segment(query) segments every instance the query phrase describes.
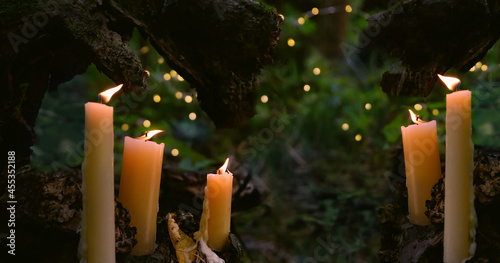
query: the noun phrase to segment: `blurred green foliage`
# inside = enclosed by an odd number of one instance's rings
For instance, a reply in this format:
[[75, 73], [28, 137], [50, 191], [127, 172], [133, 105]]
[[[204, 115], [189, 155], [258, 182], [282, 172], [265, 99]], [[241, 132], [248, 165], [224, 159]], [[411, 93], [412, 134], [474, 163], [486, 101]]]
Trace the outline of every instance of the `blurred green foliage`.
[[[233, 130], [216, 130], [210, 119], [200, 108], [196, 100], [196, 92], [178, 75], [168, 67], [162, 57], [136, 32], [129, 44], [138, 54], [151, 75], [147, 92], [141, 96], [119, 93], [108, 104], [115, 106], [115, 173], [119, 178], [124, 136], [138, 137], [148, 130], [161, 129], [166, 131], [152, 140], [165, 143], [165, 159], [176, 163], [183, 170], [208, 170], [219, 165], [229, 154], [251, 166], [249, 172], [264, 182], [270, 191], [264, 205], [234, 215], [233, 228], [244, 241], [248, 252], [247, 262], [374, 262], [379, 245], [377, 208], [393, 199], [394, 194], [384, 173], [396, 162], [390, 153], [401, 144], [400, 126], [411, 125], [407, 109], [412, 109], [425, 120], [437, 120], [441, 154], [444, 154], [445, 96], [449, 91], [439, 82], [428, 98], [389, 98], [381, 90], [378, 83], [386, 67], [372, 61], [364, 65], [346, 63], [346, 58], [327, 59], [310, 42], [310, 38], [318, 33], [314, 17], [306, 18], [303, 25], [297, 22], [309, 10], [298, 10], [290, 3], [281, 12], [285, 18], [275, 64], [262, 70], [259, 100], [256, 107], [257, 115]], [[33, 164], [44, 170], [58, 169], [81, 165], [83, 149], [84, 102], [96, 101], [98, 93], [114, 85], [92, 65], [87, 72], [46, 95], [35, 128], [37, 141], [34, 147]], [[500, 115], [496, 114], [500, 104], [499, 73], [499, 47], [497, 43], [484, 59], [466, 74], [460, 75], [463, 89], [470, 89], [473, 93], [473, 140], [475, 144], [498, 148], [500, 144]], [[369, 14], [358, 11], [362, 1], [355, 1], [350, 14], [344, 44], [357, 42], [357, 34], [366, 24], [365, 19]], [[273, 128], [277, 117], [282, 118], [280, 124]], [[294, 39], [294, 46], [289, 45], [289, 39]]]

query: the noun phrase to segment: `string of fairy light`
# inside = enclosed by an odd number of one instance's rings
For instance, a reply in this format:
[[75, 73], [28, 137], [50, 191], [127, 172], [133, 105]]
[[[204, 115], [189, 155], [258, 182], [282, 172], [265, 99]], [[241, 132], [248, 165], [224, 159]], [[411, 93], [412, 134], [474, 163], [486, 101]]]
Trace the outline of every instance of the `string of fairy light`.
[[[296, 26], [301, 26], [305, 24], [306, 20], [314, 16], [321, 15], [327, 15], [343, 11], [349, 13], [353, 11], [352, 5], [346, 5], [344, 6], [333, 6], [322, 8], [313, 7], [312, 9], [308, 11], [302, 16], [293, 21]], [[292, 48], [297, 44], [294, 38], [290, 37], [287, 41], [287, 45]], [[314, 67], [312, 70], [313, 75], [318, 76], [321, 74], [321, 69], [318, 67]], [[344, 131], [348, 131], [350, 128], [349, 123], [345, 122], [341, 124], [341, 129]], [[362, 134], [358, 133], [354, 135], [354, 140], [358, 142], [362, 140]], [[303, 87], [304, 92], [308, 92], [311, 91], [311, 85], [307, 84], [304, 84]], [[268, 98], [267, 95], [263, 95], [260, 100], [264, 103], [268, 102]], [[372, 109], [372, 105], [370, 103], [366, 103], [364, 107], [368, 111]], [[281, 18], [285, 21], [284, 15], [280, 14]]]
[[[472, 72], [477, 71], [475, 70], [486, 71], [488, 70], [488, 66], [479, 61], [480, 62], [477, 62], [474, 66], [473, 65], [469, 71]], [[500, 63], [499, 66], [500, 68]]]
[[[344, 6], [333, 6], [322, 8], [314, 7], [306, 12], [301, 16], [296, 19], [289, 20], [296, 26], [303, 26], [309, 18], [319, 15], [327, 15], [343, 11], [349, 13], [353, 12], [353, 9], [351, 5], [346, 5]], [[175, 80], [181, 82], [185, 80], [174, 70], [170, 70], [169, 72], [164, 73], [163, 77], [164, 81], [168, 81]], [[177, 91], [174, 95], [176, 99], [181, 100], [188, 104], [193, 102], [193, 97], [197, 97], [197, 94], [192, 95]], [[488, 65], [486, 65], [481, 62], [477, 62], [474, 66], [471, 67], [470, 72], [479, 71], [488, 72]], [[296, 40], [291, 37], [287, 39], [286, 44], [292, 49], [296, 44]], [[139, 51], [141, 54], [145, 54], [150, 51], [150, 47], [146, 45], [141, 47]], [[269, 103], [269, 95], [263, 94], [260, 98], [261, 103]], [[313, 75], [318, 76], [322, 73], [320, 67], [314, 67], [312, 70]], [[151, 121], [146, 119], [142, 121], [142, 126], [148, 129], [151, 125]], [[159, 94], [154, 94], [152, 99], [156, 103], [160, 103], [162, 99]], [[339, 127], [344, 131], [348, 131], [350, 127], [349, 123], [345, 122]], [[197, 116], [195, 112], [190, 112], [188, 115], [189, 120], [193, 121], [196, 120]], [[425, 107], [421, 104], [418, 103], [413, 106], [416, 111], [420, 111]], [[171, 151], [171, 156], [178, 156], [180, 151], [174, 147]], [[304, 92], [310, 92], [312, 87], [308, 84], [304, 84], [303, 87]], [[354, 135], [354, 140], [358, 142], [362, 140], [362, 135], [358, 133]], [[372, 109], [372, 103], [365, 103], [364, 108], [368, 111]], [[163, 57], [159, 57], [156, 62], [160, 65], [166, 62]], [[128, 124], [124, 123], [121, 127], [122, 131], [126, 131], [130, 128]], [[433, 109], [431, 113], [435, 116], [439, 115], [439, 109]], [[286, 22], [284, 14], [279, 14], [284, 21]], [[148, 75], [150, 73], [146, 71]], [[498, 66], [500, 69], [500, 64]]]
[[[191, 94], [186, 94], [180, 91], [176, 91], [174, 94], [175, 98], [179, 100], [184, 100], [185, 103], [189, 104], [193, 102], [193, 97], [197, 97], [197, 93]], [[163, 74], [163, 81], [177, 81], [181, 82], [185, 80], [174, 70], [170, 70], [170, 71]], [[152, 124], [150, 120], [147, 119], [143, 120], [139, 120], [144, 128], [149, 128]], [[139, 49], [139, 53], [144, 55], [150, 51], [150, 47], [146, 45]], [[154, 103], [159, 103], [163, 100], [160, 94], [154, 94], [152, 98]], [[170, 154], [175, 157], [179, 155], [180, 153], [179, 149], [175, 148], [170, 149]], [[190, 112], [187, 117], [192, 121], [196, 120], [197, 116], [195, 112]], [[120, 128], [124, 131], [128, 131], [130, 128], [129, 124], [123, 123]], [[165, 63], [165, 59], [160, 56], [157, 60], [158, 65], [161, 65]], [[146, 74], [150, 75], [150, 71], [146, 70]]]

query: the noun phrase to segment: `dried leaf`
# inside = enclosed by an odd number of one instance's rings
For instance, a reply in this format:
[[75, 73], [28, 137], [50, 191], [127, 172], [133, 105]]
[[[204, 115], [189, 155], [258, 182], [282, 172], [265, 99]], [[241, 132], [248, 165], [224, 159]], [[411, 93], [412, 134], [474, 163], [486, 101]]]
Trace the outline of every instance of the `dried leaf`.
[[169, 213], [168, 216], [168, 229], [171, 241], [176, 251], [177, 258], [179, 263], [188, 263], [194, 261], [195, 255], [197, 251], [197, 246], [194, 240], [187, 235], [181, 230], [176, 222], [173, 218], [173, 214]]

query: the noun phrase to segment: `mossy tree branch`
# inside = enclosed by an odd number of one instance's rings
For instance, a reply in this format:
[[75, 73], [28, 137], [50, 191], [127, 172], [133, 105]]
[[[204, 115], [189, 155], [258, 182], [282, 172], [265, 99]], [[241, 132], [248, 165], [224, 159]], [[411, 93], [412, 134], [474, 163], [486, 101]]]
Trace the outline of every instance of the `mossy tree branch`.
[[378, 49], [396, 59], [390, 70], [383, 74], [381, 82], [382, 89], [389, 95], [425, 96], [429, 95], [438, 79], [437, 74], [443, 74], [452, 67], [461, 72], [466, 72], [479, 60], [484, 57], [486, 53], [500, 37], [500, 1], [478, 1], [456, 0], [436, 1], [410, 0], [394, 6], [391, 10], [381, 12], [368, 18], [368, 27], [365, 32], [367, 36], [373, 36], [366, 50]]

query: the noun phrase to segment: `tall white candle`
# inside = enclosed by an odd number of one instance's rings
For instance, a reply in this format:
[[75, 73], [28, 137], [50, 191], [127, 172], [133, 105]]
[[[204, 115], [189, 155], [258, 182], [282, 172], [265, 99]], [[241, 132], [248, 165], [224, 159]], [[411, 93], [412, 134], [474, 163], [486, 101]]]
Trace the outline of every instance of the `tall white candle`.
[[[82, 191], [83, 207], [79, 247], [78, 254], [81, 263], [87, 262], [91, 263], [108, 262], [115, 262], [115, 229], [114, 182], [114, 169], [113, 164], [114, 160], [113, 151], [114, 143], [113, 120], [113, 107], [108, 106], [98, 103], [89, 102], [85, 104], [85, 157], [82, 167]], [[100, 94], [100, 98], [105, 102], [109, 101], [114, 92], [118, 91], [122, 85], [106, 91]]]
[[[475, 236], [477, 224], [477, 220], [474, 205], [473, 178], [473, 153], [474, 147], [471, 138], [472, 133], [471, 122], [471, 92], [467, 90], [461, 90], [446, 95], [446, 160], [445, 183], [445, 205], [444, 210], [445, 214], [444, 233], [444, 263], [460, 263], [472, 257], [475, 252]], [[438, 75], [450, 90], [458, 89], [460, 83], [460, 79]]]

